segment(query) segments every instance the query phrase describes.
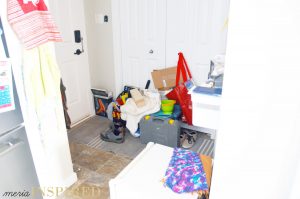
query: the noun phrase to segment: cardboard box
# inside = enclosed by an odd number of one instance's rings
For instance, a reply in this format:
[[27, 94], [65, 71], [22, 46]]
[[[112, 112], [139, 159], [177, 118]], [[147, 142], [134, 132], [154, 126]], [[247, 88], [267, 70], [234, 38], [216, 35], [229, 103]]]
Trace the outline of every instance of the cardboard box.
[[172, 88], [176, 86], [176, 77], [177, 67], [175, 66], [176, 67], [171, 67], [159, 70], [155, 70], [151, 73], [155, 88], [159, 90], [167, 90]]
[[212, 174], [212, 166], [213, 168], [212, 162], [212, 158], [208, 156], [206, 156], [202, 154], [199, 155], [203, 165], [204, 170], [206, 174], [207, 183], [210, 189]]

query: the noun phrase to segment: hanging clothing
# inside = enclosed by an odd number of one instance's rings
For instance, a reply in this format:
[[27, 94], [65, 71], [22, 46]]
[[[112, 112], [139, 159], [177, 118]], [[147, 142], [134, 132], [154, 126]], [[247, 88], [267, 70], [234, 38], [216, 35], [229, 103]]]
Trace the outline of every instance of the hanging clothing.
[[61, 93], [63, 106], [64, 112], [65, 121], [66, 125], [66, 128], [69, 129], [71, 128], [71, 120], [68, 113], [67, 101], [66, 92], [66, 88], [63, 83], [62, 78], [60, 84], [60, 89]]
[[60, 34], [46, 5], [44, 0], [8, 0], [7, 9], [8, 21], [20, 40], [24, 46], [24, 48], [28, 50], [39, 46], [40, 45], [50, 41], [56, 41], [54, 42], [62, 41]]
[[26, 93], [27, 95], [33, 102], [35, 107], [39, 110], [45, 98], [54, 98], [58, 96], [60, 97], [60, 77], [61, 77], [59, 69], [56, 63], [55, 58], [54, 52], [51, 51], [51, 44], [44, 44], [37, 48], [29, 50], [25, 50], [23, 54], [23, 70], [25, 81], [25, 87], [29, 86]]
[[29, 50], [25, 50], [23, 54], [23, 74], [25, 90], [28, 106], [35, 110], [39, 124], [40, 133], [41, 139], [45, 146], [46, 147], [52, 143], [56, 133], [64, 133], [66, 130], [64, 120], [63, 109], [60, 90], [60, 79], [61, 77], [60, 72], [55, 60], [54, 49], [54, 45], [50, 43], [48, 44], [44, 44], [39, 47]]

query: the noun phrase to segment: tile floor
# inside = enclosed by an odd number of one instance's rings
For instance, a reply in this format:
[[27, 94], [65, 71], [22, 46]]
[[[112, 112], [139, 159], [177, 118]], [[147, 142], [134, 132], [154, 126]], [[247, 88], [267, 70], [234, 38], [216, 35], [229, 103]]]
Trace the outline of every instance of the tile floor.
[[74, 166], [74, 170], [77, 174], [78, 180], [75, 184], [64, 192], [65, 193], [58, 198], [61, 199], [109, 199], [109, 187], [108, 183], [110, 179], [115, 177], [125, 166], [127, 166], [132, 159], [124, 155], [116, 154], [109, 152], [103, 151], [89, 147], [85, 145], [77, 143], [70, 141], [70, 148], [72, 160]]
[[[95, 116], [68, 131], [68, 135], [72, 160], [75, 172], [77, 173], [78, 181], [61, 195], [58, 199], [109, 199], [109, 187], [108, 183], [110, 179], [114, 178], [122, 169], [128, 165], [131, 161], [146, 145], [141, 143], [139, 139], [132, 136], [127, 132], [124, 144], [106, 143], [107, 142], [102, 143], [98, 142], [99, 146], [90, 147], [90, 142], [100, 135], [99, 134], [107, 129], [110, 123], [106, 118]], [[206, 134], [199, 134], [199, 138], [192, 150], [204, 154], [208, 153], [210, 147], [214, 147], [214, 142], [211, 142]]]

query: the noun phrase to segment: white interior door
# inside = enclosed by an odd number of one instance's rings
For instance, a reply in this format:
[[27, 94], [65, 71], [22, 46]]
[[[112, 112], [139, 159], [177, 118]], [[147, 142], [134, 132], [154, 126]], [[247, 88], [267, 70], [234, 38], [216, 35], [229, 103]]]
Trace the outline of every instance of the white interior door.
[[166, 0], [120, 0], [120, 20], [122, 55], [122, 79], [123, 85], [130, 85], [144, 88], [148, 79], [152, 81], [151, 73], [153, 69], [165, 68], [165, 35], [166, 19], [165, 15], [166, 5]]
[[216, 54], [225, 54], [227, 32], [226, 23], [229, 6], [229, 0], [167, 0], [167, 22], [166, 45], [166, 66], [173, 66], [177, 64], [178, 58], [178, 52], [182, 51], [188, 63], [190, 69], [191, 69], [194, 80], [199, 84], [207, 79], [208, 72], [209, 72], [210, 61]]
[[[55, 44], [56, 54], [59, 67], [60, 67], [63, 81], [66, 88], [67, 104], [69, 109], [68, 112], [71, 118], [73, 124], [78, 122], [91, 115], [92, 113], [92, 103], [90, 89], [90, 79], [88, 57], [86, 43], [86, 38], [83, 3], [82, 0], [53, 0], [49, 1], [51, 10], [63, 38], [63, 42]], [[77, 49], [81, 49], [81, 43], [75, 43], [74, 34], [74, 30], [80, 30], [83, 38], [84, 46], [84, 52], [79, 55], [75, 55], [74, 53]]]

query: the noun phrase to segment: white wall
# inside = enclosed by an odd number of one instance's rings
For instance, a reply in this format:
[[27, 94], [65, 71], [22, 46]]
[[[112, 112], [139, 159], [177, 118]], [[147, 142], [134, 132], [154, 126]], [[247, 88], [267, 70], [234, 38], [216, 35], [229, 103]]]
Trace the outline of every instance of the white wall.
[[300, 2], [296, 0], [232, 0], [230, 10], [225, 76], [220, 129], [218, 133], [211, 193], [211, 199], [253, 199], [294, 199], [299, 198], [299, 179], [295, 178], [299, 175], [300, 168], [299, 164], [300, 154], [300, 77], [299, 55], [300, 49]]
[[[115, 92], [115, 78], [113, 50], [112, 28], [111, 5], [111, 0], [84, 0], [84, 6], [86, 18], [85, 20], [86, 24], [86, 28], [88, 44], [89, 56], [90, 69], [91, 77], [91, 83], [92, 87], [99, 88], [103, 88]], [[97, 24], [95, 20], [95, 15], [97, 14], [109, 15], [108, 23]]]

